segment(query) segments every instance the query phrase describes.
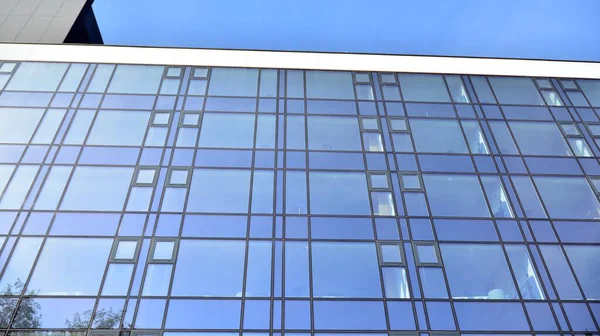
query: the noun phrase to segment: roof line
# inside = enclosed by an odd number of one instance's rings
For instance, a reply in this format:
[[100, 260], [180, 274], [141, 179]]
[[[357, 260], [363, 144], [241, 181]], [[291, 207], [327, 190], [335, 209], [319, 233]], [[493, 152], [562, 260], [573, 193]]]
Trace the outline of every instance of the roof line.
[[600, 62], [557, 61], [545, 60], [485, 58], [467, 57], [396, 55], [338, 53], [238, 50], [173, 48], [92, 45], [50, 44], [24, 44], [0, 43], [0, 57], [7, 60], [62, 62], [113, 63], [160, 65], [176, 65], [267, 68], [325, 70], [339, 70], [395, 72], [430, 73], [479, 75], [584, 78], [600, 78]]

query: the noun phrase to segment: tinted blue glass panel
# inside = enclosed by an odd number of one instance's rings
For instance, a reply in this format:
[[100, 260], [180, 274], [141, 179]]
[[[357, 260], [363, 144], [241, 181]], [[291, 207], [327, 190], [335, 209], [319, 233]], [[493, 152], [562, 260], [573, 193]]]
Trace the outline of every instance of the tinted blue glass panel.
[[449, 302], [427, 302], [426, 305], [428, 313], [430, 328], [433, 330], [453, 330], [457, 327], [455, 327], [453, 314]]
[[307, 242], [295, 241], [287, 241], [285, 244], [285, 297], [309, 297], [310, 294], [309, 289], [309, 267], [308, 244]]
[[592, 106], [600, 106], [600, 80], [577, 80], [577, 82], [581, 88], [581, 90], [585, 93], [586, 97]]
[[390, 329], [395, 330], [415, 330], [415, 321], [414, 314], [412, 309], [412, 305], [408, 302], [394, 302], [388, 301], [387, 309], [390, 322]]
[[362, 301], [315, 301], [313, 305], [314, 313], [314, 329], [335, 330], [385, 330], [386, 326], [385, 315], [382, 302]]
[[312, 244], [313, 292], [316, 297], [356, 297], [360, 298], [381, 297], [381, 287], [379, 277], [377, 254], [375, 245], [371, 243], [338, 243], [316, 242]]
[[417, 151], [424, 152], [449, 153], [469, 153], [460, 127], [457, 121], [453, 120], [438, 120], [416, 119], [410, 119], [410, 125]]
[[121, 211], [124, 205], [125, 198], [133, 175], [133, 168], [85, 167], [78, 167], [76, 168], [66, 192], [60, 208], [64, 210], [87, 210], [110, 211]]
[[288, 329], [311, 329], [310, 301], [286, 301], [285, 306], [285, 327]]
[[489, 77], [489, 80], [495, 92], [500, 104], [543, 105], [545, 104], [539, 93], [532, 80], [528, 78], [506, 77]]
[[213, 68], [211, 74], [208, 95], [227, 96], [257, 96], [258, 76], [258, 70], [254, 69], [232, 68]]
[[450, 290], [453, 298], [470, 299], [489, 299], [491, 300], [518, 299], [518, 295], [508, 267], [506, 259], [499, 245], [453, 244], [441, 244], [440, 248], [450, 286]]
[[196, 201], [188, 203], [187, 210], [193, 212], [215, 212], [238, 213], [248, 213], [250, 181], [250, 171], [238, 170], [196, 169], [193, 174], [190, 187], [189, 198]]
[[[6, 87], [6, 90], [25, 91], [55, 91], [68, 67], [68, 64], [64, 63], [54, 63], [22, 62], [19, 66]], [[35, 77], [35, 81], [31, 79]]]
[[[555, 123], [513, 122], [509, 122], [510, 127], [514, 135], [518, 145], [523, 155], [545, 155], [568, 156], [572, 155], [560, 131]], [[537, 139], [544, 139], [544, 141], [537, 141]]]
[[563, 242], [600, 243], [600, 222], [568, 222], [554, 221], [554, 226], [562, 242]]
[[588, 332], [595, 329], [596, 327], [585, 304], [577, 303], [564, 303], [563, 306], [565, 310], [567, 316], [571, 325], [571, 329], [577, 331], [583, 331]]
[[578, 288], [572, 273], [570, 270], [564, 255], [559, 245], [541, 245], [540, 249], [545, 260], [549, 272], [560, 298], [564, 300], [567, 299], [582, 299], [582, 296]]
[[86, 311], [90, 311], [94, 307], [95, 299], [51, 298], [36, 298], [34, 299], [26, 299], [22, 301], [16, 317], [13, 323], [13, 328], [31, 328], [32, 324], [30, 316], [31, 312], [30, 307], [35, 306], [40, 317], [33, 327], [38, 328], [88, 328], [92, 314], [85, 314]]
[[93, 213], [58, 213], [55, 217], [50, 233], [52, 235], [90, 235], [113, 236], [116, 232], [120, 216], [119, 214]]
[[357, 118], [344, 117], [308, 116], [308, 141], [309, 149], [314, 150], [354, 150], [359, 151], [362, 149]]
[[425, 187], [433, 215], [438, 216], [484, 217], [490, 216], [478, 179], [474, 176], [460, 175], [423, 175]]
[[144, 300], [140, 300], [140, 304], [139, 304], [135, 322], [134, 327], [139, 328], [152, 328], [156, 329], [161, 327], [164, 314], [166, 300], [152, 299], [146, 299]]
[[44, 113], [44, 109], [38, 109], [0, 108], [0, 142], [5, 143], [28, 143]]
[[356, 107], [356, 103], [353, 101], [338, 101], [316, 100], [309, 100], [306, 102], [307, 106], [307, 114], [316, 114], [353, 115], [357, 115]]
[[176, 299], [170, 300], [165, 327], [173, 329], [238, 329], [240, 325], [241, 304], [241, 300], [189, 300]]
[[577, 159], [563, 158], [545, 158], [529, 157], [524, 159], [532, 174], [566, 175], [582, 175], [582, 172], [576, 160]]
[[267, 300], [246, 300], [244, 306], [244, 314], [243, 329], [269, 329], [271, 310], [271, 302]]
[[558, 329], [549, 306], [547, 303], [532, 303], [530, 302], [525, 304], [527, 312], [531, 321], [533, 329], [537, 331], [557, 331]]
[[425, 172], [429, 171], [434, 172], [476, 172], [473, 166], [471, 157], [467, 156], [461, 156], [455, 155], [451, 156], [433, 155], [418, 155], [421, 170]]
[[520, 303], [512, 302], [504, 302], [500, 303], [490, 302], [456, 302], [454, 304], [459, 326], [463, 330], [470, 330], [495, 331], [499, 330], [516, 331], [523, 331], [530, 330], [522, 307]]
[[[222, 296], [235, 297], [241, 295], [245, 254], [245, 241], [205, 241], [181, 240], [177, 262], [178, 266], [175, 271], [173, 283], [172, 296]], [[209, 268], [212, 272], [200, 272]], [[220, 258], [213, 258], [216, 254]]]
[[199, 146], [204, 147], [229, 148], [252, 148], [254, 139], [254, 129], [255, 119], [254, 115], [232, 114], [225, 114], [205, 113], [202, 122], [202, 128], [200, 134]]
[[311, 217], [311, 237], [314, 239], [373, 239], [373, 233], [372, 220], [369, 218], [343, 218], [321, 217]]
[[97, 295], [106, 263], [112, 244], [112, 239], [72, 238], [49, 238], [45, 244], [38, 263], [34, 271], [27, 290], [33, 290], [42, 295]]
[[97, 115], [88, 138], [87, 144], [92, 145], [110, 145], [137, 146], [141, 145], [144, 137], [150, 116], [150, 112], [118, 111], [99, 111]]
[[0, 283], [0, 287], [4, 295], [19, 295], [23, 291], [25, 283], [35, 260], [42, 242], [42, 238], [21, 238], [18, 242], [12, 254], [11, 259], [2, 276]]
[[311, 169], [347, 169], [364, 170], [364, 159], [362, 154], [358, 153], [341, 153], [319, 152], [309, 152], [309, 163]]
[[600, 279], [600, 270], [597, 266], [600, 262], [600, 246], [593, 246], [565, 246], [565, 250], [581, 286], [587, 299], [592, 300], [596, 300], [600, 299], [600, 288], [598, 285], [598, 279]]
[[163, 72], [164, 67], [160, 66], [123, 65], [118, 65], [108, 88], [108, 93], [128, 93], [149, 94], [153, 94], [157, 93]]
[[402, 91], [405, 100], [410, 101], [450, 102], [450, 100], [446, 86], [443, 77], [439, 75], [409, 74], [398, 74]]
[[541, 197], [551, 217], [562, 219], [566, 218], [581, 219], [596, 219], [600, 218], [600, 205], [589, 184], [585, 178], [567, 177], [539, 177], [537, 176], [533, 178], [538, 189]]
[[441, 240], [468, 241], [497, 241], [498, 237], [492, 221], [488, 220], [463, 220], [441, 219], [435, 219], [434, 224], [438, 239]]
[[337, 99], [354, 99], [354, 91], [352, 77], [351, 73], [345, 72], [317, 71], [306, 71], [306, 90], [307, 98], [321, 98], [326, 99], [330, 98]]
[[311, 213], [316, 214], [341, 214], [364, 215], [370, 214], [370, 204], [367, 189], [367, 181], [364, 173], [328, 172], [309, 172], [310, 188], [310, 199]]

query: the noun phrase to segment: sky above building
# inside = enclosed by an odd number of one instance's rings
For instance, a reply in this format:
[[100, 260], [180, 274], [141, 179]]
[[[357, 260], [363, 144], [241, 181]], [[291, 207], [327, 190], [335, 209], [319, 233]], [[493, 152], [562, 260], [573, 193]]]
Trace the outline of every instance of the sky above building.
[[96, 0], [93, 6], [105, 44], [146, 46], [299, 51], [367, 53], [493, 57], [591, 61], [600, 61], [600, 0], [505, 0], [501, 1], [483, 0], [421, 0], [417, 1], [395, 0], [259, 0], [249, 1], [227, 0]]

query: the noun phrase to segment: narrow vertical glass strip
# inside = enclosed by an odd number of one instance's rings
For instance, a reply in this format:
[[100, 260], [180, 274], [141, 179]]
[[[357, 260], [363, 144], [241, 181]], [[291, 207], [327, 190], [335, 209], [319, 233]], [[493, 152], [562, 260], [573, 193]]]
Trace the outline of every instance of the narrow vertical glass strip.
[[58, 90], [60, 92], [76, 92], [79, 85], [84, 75], [88, 65], [86, 64], [73, 63], [71, 64], [67, 73], [63, 80], [63, 81]]
[[496, 101], [485, 77], [481, 76], [471, 76], [471, 79], [480, 103], [487, 103], [496, 104]]

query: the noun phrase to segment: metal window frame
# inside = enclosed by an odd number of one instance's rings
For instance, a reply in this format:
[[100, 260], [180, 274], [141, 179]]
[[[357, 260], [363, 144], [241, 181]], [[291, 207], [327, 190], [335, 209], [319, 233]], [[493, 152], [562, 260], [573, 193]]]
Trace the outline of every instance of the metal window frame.
[[[562, 121], [563, 122], [558, 122], [559, 128], [562, 134], [565, 138], [579, 138], [583, 137], [581, 131], [576, 122], [572, 122]], [[571, 125], [575, 127], [578, 132], [578, 134], [577, 135], [571, 134], [567, 134], [565, 130], [563, 129], [563, 125]]]
[[[354, 84], [372, 84], [372, 80], [369, 72], [354, 72], [353, 74]], [[359, 81], [358, 76], [367, 76], [367, 81], [360, 80]]]
[[[178, 124], [179, 128], [199, 128], [202, 120], [202, 112], [200, 111], [183, 111], [182, 110], [180, 119]], [[185, 124], [185, 116], [187, 115], [198, 115], [198, 120], [196, 124], [194, 125], [189, 124]]]
[[[398, 172], [399, 181], [401, 188], [402, 191], [415, 191], [424, 192], [424, 182], [422, 177], [422, 173], [418, 172]], [[410, 188], [406, 187], [403, 180], [403, 176], [417, 176], [420, 186], [419, 188]]]
[[[560, 78], [558, 81], [561, 87], [564, 91], [577, 91], [581, 92], [581, 89], [575, 79], [565, 78]], [[568, 81], [572, 82], [574, 84], [575, 88], [568, 88], [562, 83], [564, 82], [568, 82]]]
[[[360, 127], [360, 131], [365, 132], [381, 132], [382, 124], [381, 126], [380, 118], [377, 116], [359, 116], [359, 118], [360, 124], [359, 122]], [[377, 124], [377, 129], [368, 129], [364, 128], [363, 124], [363, 120], [373, 120], [371, 119], [375, 119]]]
[[[160, 167], [158, 166], [136, 166], [135, 169], [132, 186], [135, 187], [155, 187], [157, 183], [160, 171]], [[154, 170], [153, 182], [149, 183], [138, 183], [137, 181], [141, 170]]]
[[[210, 69], [207, 67], [194, 67], [190, 75], [190, 79], [208, 79], [210, 76]], [[202, 74], [198, 75], [197, 72], [198, 70], [203, 71], [205, 71], [205, 74]]]
[[[369, 191], [392, 191], [392, 183], [390, 173], [386, 171], [367, 171], [367, 183]], [[376, 187], [375, 188], [372, 184], [371, 177], [372, 176], [375, 175], [384, 175], [386, 176], [387, 186], [386, 188]]]
[[[167, 264], [174, 264], [175, 260], [178, 250], [179, 240], [178, 238], [170, 237], [159, 237], [154, 239], [153, 237], [150, 249], [150, 253], [148, 257], [148, 262], [154, 263]], [[156, 249], [156, 244], [161, 242], [174, 242], [173, 247], [172, 254], [170, 259], [160, 259], [154, 258], [154, 254]]]
[[[165, 182], [165, 186], [168, 187], [174, 187], [185, 188], [189, 187], [191, 179], [192, 172], [192, 168], [190, 167], [174, 166], [169, 166]], [[171, 183], [171, 179], [173, 172], [174, 171], [185, 171], [187, 172], [186, 181], [185, 183]]]
[[[173, 114], [174, 111], [157, 110], [153, 110], [150, 117], [150, 126], [153, 127], [169, 127], [172, 121], [174, 113]], [[166, 124], [158, 124], [154, 122], [156, 114], [169, 114], [169, 116]]]
[[[389, 132], [392, 133], [409, 133], [411, 132], [409, 123], [407, 118], [405, 117], [388, 117], [387, 119]], [[406, 126], [406, 130], [395, 130], [392, 123], [395, 120], [403, 120]]]
[[[534, 79], [537, 86], [540, 90], [553, 90], [555, 89], [553, 84], [550, 78], [538, 77]], [[549, 85], [549, 87], [543, 86], [540, 83], [540, 81], [546, 81]]]
[[[396, 72], [380, 72], [379, 75], [381, 85], [387, 85], [398, 86], [399, 84], [398, 78], [396, 74]], [[392, 78], [393, 76], [394, 81], [388, 81], [383, 77], [389, 78], [390, 74]]]
[[[401, 266], [406, 267], [406, 256], [403, 248], [403, 244], [399, 242], [387, 241], [377, 241], [377, 249], [379, 264], [379, 266]], [[396, 246], [398, 247], [401, 260], [400, 262], [388, 262], [384, 261], [383, 257], [383, 253], [382, 246]]]
[[600, 133], [596, 135], [593, 133], [589, 126], [592, 125], [600, 127], [600, 123], [598, 122], [584, 122], [584, 126], [587, 130], [592, 138], [600, 138]]
[[[183, 76], [184, 72], [184, 67], [178, 66], [166, 66], [165, 69], [164, 78], [167, 79], [179, 79]], [[177, 75], [169, 75], [169, 70], [173, 70], [171, 69], [179, 69], [179, 74]]]
[[[416, 265], [419, 266], [429, 266], [442, 267], [441, 255], [439, 247], [438, 242], [420, 241], [411, 242]], [[433, 247], [437, 260], [437, 262], [421, 262], [419, 257], [418, 246], [429, 246]]]
[[4, 70], [0, 70], [0, 74], [12, 74], [18, 67], [19, 63], [15, 62], [9, 62], [3, 61], [5, 62], [0, 62], [0, 69], [5, 65], [9, 65], [10, 67], [11, 63], [13, 65], [12, 69], [8, 71]]
[[[128, 237], [116, 237], [114, 240], [112, 249], [111, 249], [109, 261], [111, 263], [124, 263], [129, 264], [134, 263], [138, 260], [141, 249], [142, 242], [142, 238]], [[116, 255], [118, 248], [120, 242], [136, 242], [136, 247], [134, 253], [133, 259], [124, 259], [116, 258]]]

